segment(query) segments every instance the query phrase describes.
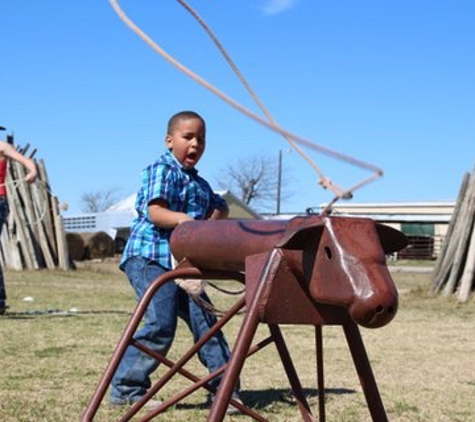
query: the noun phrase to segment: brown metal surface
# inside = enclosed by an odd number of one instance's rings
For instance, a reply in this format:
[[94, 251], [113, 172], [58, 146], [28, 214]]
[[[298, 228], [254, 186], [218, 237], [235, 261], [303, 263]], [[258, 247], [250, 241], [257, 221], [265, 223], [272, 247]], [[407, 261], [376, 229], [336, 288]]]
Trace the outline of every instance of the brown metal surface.
[[[230, 220], [195, 222], [187, 222], [176, 228], [171, 237], [172, 250], [177, 259], [187, 258], [201, 269], [244, 271], [246, 258], [270, 251], [277, 247], [282, 252], [285, 262], [277, 277], [282, 286], [276, 294], [275, 301], [286, 301], [288, 314], [293, 313], [288, 323], [305, 323], [307, 313], [301, 311], [301, 306], [313, 308], [318, 307], [320, 312], [328, 313], [324, 305], [332, 305], [346, 308], [345, 312], [332, 311], [318, 322], [311, 318], [306, 323], [341, 323], [341, 319], [346, 312], [360, 325], [370, 328], [380, 327], [388, 323], [396, 314], [398, 303], [397, 292], [385, 262], [385, 255], [400, 249], [407, 245], [405, 236], [390, 227], [380, 225], [369, 219], [334, 217], [308, 216], [285, 221], [234, 221]], [[293, 299], [281, 293], [289, 290], [285, 287], [297, 281], [301, 289], [292, 292], [297, 296]], [[256, 281], [255, 277], [246, 276], [246, 287], [251, 295]], [[274, 315], [271, 320], [281, 323], [285, 323], [279, 315]]]

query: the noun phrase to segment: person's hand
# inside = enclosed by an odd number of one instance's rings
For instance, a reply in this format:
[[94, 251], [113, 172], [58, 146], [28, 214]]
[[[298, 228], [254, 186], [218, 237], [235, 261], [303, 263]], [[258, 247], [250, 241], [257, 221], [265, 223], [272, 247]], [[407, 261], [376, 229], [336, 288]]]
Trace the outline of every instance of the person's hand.
[[194, 220], [193, 218], [186, 214], [182, 214], [178, 219], [178, 225], [182, 224], [183, 222], [188, 221]]
[[27, 183], [31, 183], [35, 181], [37, 177], [37, 171], [35, 170], [31, 170], [30, 172], [29, 170], [25, 177], [25, 179]]

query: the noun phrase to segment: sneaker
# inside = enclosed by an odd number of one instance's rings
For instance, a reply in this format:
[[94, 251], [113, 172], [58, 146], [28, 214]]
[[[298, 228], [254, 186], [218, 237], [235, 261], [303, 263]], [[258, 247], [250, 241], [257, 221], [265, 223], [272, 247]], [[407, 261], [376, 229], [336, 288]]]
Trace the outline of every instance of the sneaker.
[[[237, 407], [230, 403], [227, 408], [226, 413], [228, 415], [233, 415], [240, 414], [241, 412]], [[240, 404], [242, 405], [244, 404], [240, 397], [239, 397], [238, 393], [233, 393], [232, 398], [234, 400]], [[212, 400], [213, 403], [215, 400], [215, 396], [213, 395], [211, 400]]]
[[159, 400], [156, 400], [152, 399], [148, 401], [147, 402], [144, 406], [144, 409], [149, 410], [153, 410], [163, 404], [163, 402]]
[[[232, 404], [230, 403], [227, 408], [226, 413], [228, 415], [233, 415], [240, 414], [241, 412], [241, 410], [236, 407]], [[233, 395], [232, 399], [234, 400], [238, 403], [242, 405], [243, 405], [243, 401], [241, 400], [239, 396], [235, 396]]]
[[[135, 403], [140, 400], [134, 399], [123, 399], [111, 398], [109, 402], [110, 406], [130, 406], [135, 404]], [[149, 410], [152, 410], [161, 405], [163, 402], [159, 400], [149, 399], [142, 408]]]

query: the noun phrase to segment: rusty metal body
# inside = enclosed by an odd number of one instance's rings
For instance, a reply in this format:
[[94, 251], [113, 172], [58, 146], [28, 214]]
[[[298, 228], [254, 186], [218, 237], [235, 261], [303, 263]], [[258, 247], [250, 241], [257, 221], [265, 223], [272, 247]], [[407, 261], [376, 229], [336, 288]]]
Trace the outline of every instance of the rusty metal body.
[[[387, 324], [395, 315], [397, 308], [397, 292], [386, 266], [385, 255], [405, 247], [405, 237], [399, 232], [386, 226], [380, 225], [369, 219], [333, 217], [309, 216], [295, 218], [288, 221], [236, 221], [228, 220], [197, 222], [188, 222], [176, 228], [170, 241], [174, 255], [178, 260], [186, 258], [199, 268], [228, 271], [246, 271], [246, 288], [252, 291], [252, 285], [256, 278], [247, 276], [246, 259], [279, 248], [291, 274], [313, 301], [313, 305], [322, 304], [344, 306], [355, 322], [365, 327], [374, 328]], [[302, 312], [297, 306], [293, 311], [297, 319]], [[330, 318], [320, 323], [336, 323]], [[291, 315], [288, 323], [293, 323]]]
[[[246, 288], [245, 299], [246, 313], [228, 364], [218, 372], [225, 372], [207, 421], [223, 421], [229, 402], [256, 420], [265, 420], [253, 411], [231, 400], [232, 392], [247, 357], [271, 342], [275, 343], [304, 421], [315, 421], [279, 328], [279, 324], [310, 324], [315, 326], [317, 349], [317, 363], [320, 421], [325, 421], [322, 340], [322, 325], [342, 325], [357, 370], [373, 421], [387, 421], [386, 416], [357, 325], [372, 328], [380, 327], [390, 322], [396, 314], [398, 301], [396, 289], [385, 264], [385, 255], [403, 248], [407, 240], [400, 232], [367, 219], [312, 215], [285, 221], [216, 221], [186, 222], [175, 229], [171, 238], [172, 252], [181, 263], [176, 269], [160, 277], [152, 284], [139, 304], [84, 415], [83, 421], [91, 421], [125, 350], [129, 343], [145, 350], [133, 340], [133, 335], [145, 312], [151, 297], [159, 287], [172, 278], [184, 277], [197, 278], [229, 278], [245, 282]], [[176, 365], [150, 351], [148, 353], [171, 368], [150, 390], [141, 402], [132, 407], [121, 420], [129, 420], [177, 371], [196, 383], [184, 392], [153, 411], [141, 420], [149, 420], [199, 387], [208, 388], [206, 381], [219, 374], [211, 374], [205, 379], [200, 380], [183, 370], [183, 365], [215, 331], [215, 326], [210, 335], [202, 338]], [[271, 336], [259, 345], [251, 347], [259, 323], [267, 323]], [[236, 314], [245, 304], [242, 300], [218, 322], [217, 330]]]

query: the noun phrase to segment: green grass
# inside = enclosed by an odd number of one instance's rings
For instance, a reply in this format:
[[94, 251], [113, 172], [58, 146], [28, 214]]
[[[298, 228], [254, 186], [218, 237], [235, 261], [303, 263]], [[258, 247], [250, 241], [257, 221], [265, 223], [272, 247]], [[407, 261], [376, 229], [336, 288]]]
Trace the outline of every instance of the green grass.
[[[134, 295], [124, 275], [117, 270], [115, 263], [85, 263], [76, 271], [5, 272], [10, 309], [0, 320], [0, 420], [5, 422], [78, 421], [86, 408], [135, 305]], [[475, 421], [475, 373], [473, 340], [475, 321], [474, 300], [461, 306], [452, 298], [429, 296], [430, 274], [398, 272], [393, 275], [400, 292], [400, 304], [397, 316], [389, 325], [377, 330], [361, 330], [383, 401], [390, 421]], [[332, 326], [323, 328], [324, 344], [327, 421], [358, 422], [371, 420], [350, 356], [341, 327]], [[270, 421], [301, 421], [301, 417], [274, 347], [270, 345], [247, 361], [241, 376], [243, 400]], [[318, 415], [313, 327], [304, 326], [284, 326], [283, 332], [314, 413]], [[208, 409], [206, 393], [199, 391], [158, 417], [160, 421], [183, 421], [206, 420]], [[175, 360], [191, 345], [191, 338], [184, 326], [180, 324], [175, 343], [168, 357]], [[121, 411], [109, 407], [105, 401], [100, 408], [95, 421], [118, 421]], [[162, 399], [188, 385], [186, 380], [179, 376], [158, 393]], [[219, 308], [227, 308], [235, 298], [209, 290]], [[243, 318], [238, 316], [225, 329], [229, 342], [233, 342]], [[193, 359], [187, 368], [200, 376], [206, 371]], [[267, 335], [267, 327], [260, 326], [257, 338]], [[240, 421], [251, 420], [241, 415], [226, 419]], [[25, 301], [29, 296], [34, 301]]]

